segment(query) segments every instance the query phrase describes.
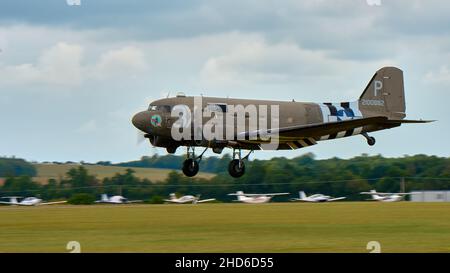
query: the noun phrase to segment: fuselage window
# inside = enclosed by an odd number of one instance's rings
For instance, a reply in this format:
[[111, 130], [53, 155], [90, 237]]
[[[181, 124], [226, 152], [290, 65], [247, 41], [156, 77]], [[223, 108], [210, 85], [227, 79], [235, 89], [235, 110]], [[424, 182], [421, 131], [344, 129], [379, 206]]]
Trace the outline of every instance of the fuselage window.
[[225, 104], [208, 104], [206, 108], [207, 109], [210, 111], [218, 112], [220, 111], [225, 113], [226, 111], [227, 113], [227, 105]]

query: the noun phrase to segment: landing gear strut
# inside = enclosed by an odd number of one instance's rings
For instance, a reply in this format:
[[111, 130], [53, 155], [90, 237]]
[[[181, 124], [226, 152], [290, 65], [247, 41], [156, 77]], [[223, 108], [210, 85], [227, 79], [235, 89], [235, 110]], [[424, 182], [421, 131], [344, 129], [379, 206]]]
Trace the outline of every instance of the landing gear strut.
[[374, 137], [370, 136], [366, 133], [361, 134], [367, 139], [367, 142], [369, 146], [371, 146], [375, 145], [376, 141], [376, 139]]
[[241, 153], [241, 149], [237, 149], [239, 150], [237, 152], [236, 149], [233, 149], [233, 159], [229, 164], [228, 170], [230, 175], [235, 178], [239, 178], [245, 174], [245, 167], [244, 160], [248, 158], [253, 151], [250, 151], [246, 156], [242, 158]]
[[188, 146], [187, 149], [187, 158], [183, 163], [182, 170], [185, 175], [189, 177], [193, 177], [194, 176], [198, 173], [199, 169], [199, 164], [201, 160], [204, 153], [206, 152], [207, 148], [197, 157], [195, 154], [195, 147], [192, 147]]

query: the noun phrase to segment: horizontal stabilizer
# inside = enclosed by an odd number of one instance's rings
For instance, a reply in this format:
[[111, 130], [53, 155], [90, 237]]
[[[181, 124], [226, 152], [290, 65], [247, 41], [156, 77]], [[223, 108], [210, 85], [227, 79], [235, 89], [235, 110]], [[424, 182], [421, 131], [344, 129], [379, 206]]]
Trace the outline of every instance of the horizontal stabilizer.
[[393, 124], [398, 123], [428, 123], [436, 121], [437, 120], [388, 120], [383, 123], [395, 123]]

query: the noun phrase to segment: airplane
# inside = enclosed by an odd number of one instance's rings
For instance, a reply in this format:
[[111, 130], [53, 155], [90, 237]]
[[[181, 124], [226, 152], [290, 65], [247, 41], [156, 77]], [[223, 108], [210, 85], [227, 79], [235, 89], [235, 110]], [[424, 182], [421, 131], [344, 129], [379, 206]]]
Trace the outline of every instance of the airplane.
[[370, 192], [361, 192], [360, 194], [372, 195], [372, 199], [367, 199], [369, 200], [385, 202], [395, 202], [402, 201], [405, 197], [407, 195], [411, 195], [415, 193], [382, 193], [378, 192], [375, 190], [370, 190]]
[[257, 194], [246, 194], [242, 191], [238, 191], [235, 193], [231, 193], [227, 195], [233, 196], [237, 196], [237, 200], [234, 201], [236, 201], [246, 203], [256, 204], [265, 203], [269, 202], [274, 196], [288, 195], [290, 193], [277, 193]]
[[124, 197], [119, 195], [114, 196], [110, 197], [109, 198], [107, 194], [102, 194], [101, 196], [101, 200], [98, 200], [94, 202], [97, 203], [116, 204], [126, 204], [137, 203], [144, 202], [141, 200], [133, 200], [131, 201]]
[[194, 204], [214, 201], [217, 200], [213, 198], [211, 199], [206, 199], [200, 200], [200, 195], [195, 196], [191, 195], [187, 195], [177, 198], [175, 193], [172, 193], [169, 195], [170, 197], [171, 198], [163, 200], [166, 202], [180, 204], [190, 203]]
[[300, 191], [299, 194], [299, 198], [292, 198], [291, 201], [295, 201], [312, 202], [329, 202], [341, 200], [346, 199], [346, 197], [343, 197], [333, 198], [329, 196], [321, 194], [315, 194], [308, 196], [306, 195], [304, 191]]
[[[229, 98], [187, 96], [183, 93], [178, 93], [175, 97], [165, 98], [151, 102], [147, 110], [135, 114], [132, 119], [133, 124], [154, 147], [161, 147], [171, 154], [175, 153], [180, 146], [186, 146], [187, 157], [182, 166], [183, 173], [190, 178], [199, 173], [199, 164], [205, 152], [210, 148], [214, 153], [221, 154], [225, 148], [232, 148], [233, 155], [228, 167], [229, 174], [236, 179], [245, 174], [245, 162], [254, 150], [294, 150], [315, 145], [319, 142], [358, 135], [362, 135], [370, 146], [375, 145], [376, 139], [368, 133], [400, 126], [405, 123], [422, 123], [433, 122], [433, 120], [406, 120], [406, 111], [403, 77], [403, 71], [395, 67], [383, 67], [375, 73], [363, 91], [358, 100], [350, 102], [328, 103], [318, 103], [287, 101], [254, 100]], [[198, 156], [195, 152], [196, 146], [205, 148]], [[246, 156], [242, 156], [242, 150], [250, 150]]]
[[9, 199], [9, 202], [1, 201], [0, 200], [0, 204], [10, 205], [25, 206], [30, 206], [49, 205], [67, 203], [67, 201], [44, 202], [42, 201], [44, 200], [34, 197], [27, 197], [21, 200], [22, 201], [18, 201], [18, 200], [23, 197], [15, 196], [10, 196], [6, 197], [0, 197], [3, 198]]

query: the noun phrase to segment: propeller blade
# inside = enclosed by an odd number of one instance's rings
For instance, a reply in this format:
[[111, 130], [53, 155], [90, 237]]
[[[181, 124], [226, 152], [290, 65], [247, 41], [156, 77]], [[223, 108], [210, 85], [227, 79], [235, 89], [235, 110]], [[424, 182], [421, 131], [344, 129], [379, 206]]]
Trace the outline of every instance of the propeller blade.
[[141, 132], [142, 131], [137, 131], [137, 145], [139, 145], [146, 140], [145, 133]]

